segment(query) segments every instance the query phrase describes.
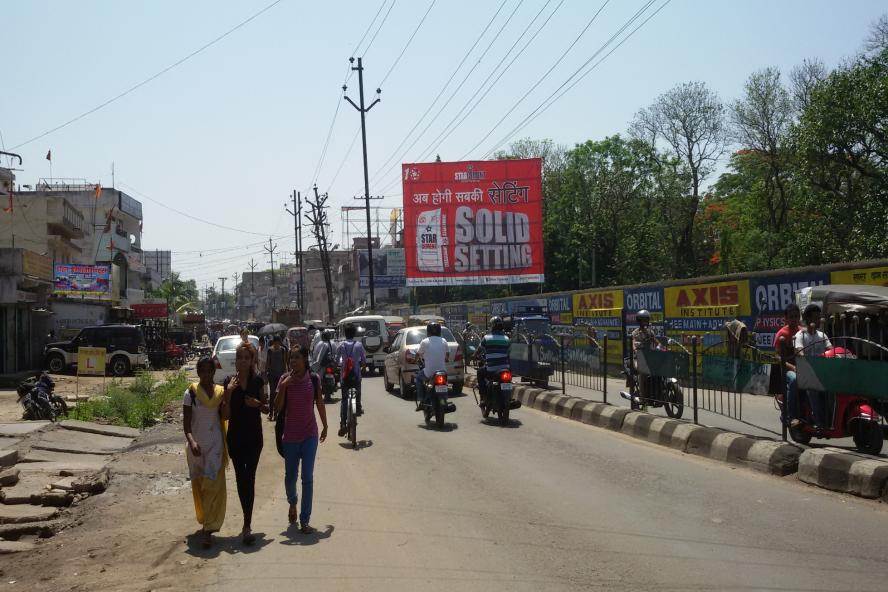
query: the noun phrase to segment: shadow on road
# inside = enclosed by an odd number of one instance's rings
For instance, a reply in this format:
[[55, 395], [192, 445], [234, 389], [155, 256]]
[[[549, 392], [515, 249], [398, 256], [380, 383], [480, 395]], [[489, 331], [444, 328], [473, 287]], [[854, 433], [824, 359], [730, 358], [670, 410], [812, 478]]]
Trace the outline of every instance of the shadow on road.
[[373, 446], [373, 440], [358, 440], [356, 448], [349, 442], [340, 442], [339, 445], [341, 447], [347, 449], [361, 450]]
[[286, 538], [279, 543], [283, 545], [304, 546], [314, 545], [322, 540], [329, 539], [335, 529], [333, 525], [327, 525], [323, 530], [319, 530], [311, 534], [303, 534], [299, 529], [298, 524], [292, 524], [284, 531], [280, 534]]
[[425, 430], [429, 431], [450, 432], [454, 431], [458, 429], [458, 424], [446, 422], [440, 430], [434, 423], [428, 426], [423, 423], [421, 424], [417, 424], [417, 426]]
[[508, 429], [511, 428], [517, 428], [523, 425], [520, 420], [510, 418], [506, 425], [501, 424], [498, 418], [489, 417], [486, 419], [482, 419], [479, 423], [489, 426], [494, 427], [499, 427]]
[[186, 553], [193, 556], [208, 559], [218, 557], [221, 553], [234, 554], [238, 554], [242, 553], [247, 554], [256, 552], [271, 543], [273, 540], [266, 537], [265, 533], [258, 532], [254, 532], [255, 540], [251, 545], [247, 545], [242, 542], [240, 535], [234, 536], [213, 536], [214, 545], [207, 549], [202, 546], [200, 531], [196, 531], [186, 537]]

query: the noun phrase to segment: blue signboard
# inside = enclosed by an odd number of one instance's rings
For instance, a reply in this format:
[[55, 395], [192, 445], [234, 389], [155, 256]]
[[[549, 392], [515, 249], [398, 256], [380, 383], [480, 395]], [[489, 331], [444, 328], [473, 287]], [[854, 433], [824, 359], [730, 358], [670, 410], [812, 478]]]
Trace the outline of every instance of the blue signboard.
[[624, 290], [624, 308], [626, 320], [626, 330], [628, 334], [638, 327], [635, 316], [639, 310], [646, 310], [651, 313], [651, 327], [657, 335], [665, 335], [664, 302], [664, 293], [662, 287], [643, 287]]
[[772, 348], [774, 336], [784, 322], [784, 311], [787, 305], [794, 301], [794, 296], [797, 291], [810, 286], [821, 285], [829, 283], [829, 274], [825, 272], [811, 272], [750, 279], [750, 294], [752, 318], [751, 331], [755, 333], [757, 345], [763, 348]]

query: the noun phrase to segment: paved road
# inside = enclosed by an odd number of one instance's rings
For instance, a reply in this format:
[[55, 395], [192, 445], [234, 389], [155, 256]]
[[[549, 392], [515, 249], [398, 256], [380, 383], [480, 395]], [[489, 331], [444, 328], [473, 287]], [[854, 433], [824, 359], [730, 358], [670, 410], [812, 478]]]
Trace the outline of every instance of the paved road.
[[309, 538], [287, 529], [281, 463], [271, 444], [271, 425], [266, 422], [267, 445], [260, 466], [258, 503], [253, 530], [265, 533], [260, 545], [247, 553], [235, 540], [223, 537], [238, 532], [240, 515], [233, 489], [217, 560], [206, 563], [199, 575], [206, 590], [478, 590], [826, 590], [877, 591], [888, 587], [888, 510], [877, 504], [817, 490], [788, 479], [779, 479], [694, 458], [616, 434], [525, 409], [515, 412], [511, 428], [483, 423], [471, 395], [455, 399], [458, 409], [446, 431], [426, 430], [412, 404], [384, 392], [380, 378], [365, 379], [365, 414], [359, 425], [360, 450], [347, 449], [334, 433], [319, 451], [313, 523], [322, 533]]

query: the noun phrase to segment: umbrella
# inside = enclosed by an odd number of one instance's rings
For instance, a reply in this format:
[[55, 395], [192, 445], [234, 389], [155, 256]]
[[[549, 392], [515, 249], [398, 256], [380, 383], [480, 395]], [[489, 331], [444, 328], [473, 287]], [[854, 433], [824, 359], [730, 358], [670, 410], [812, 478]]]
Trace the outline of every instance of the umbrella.
[[288, 327], [281, 323], [271, 323], [264, 326], [258, 331], [258, 335], [261, 336], [270, 335], [286, 331]]

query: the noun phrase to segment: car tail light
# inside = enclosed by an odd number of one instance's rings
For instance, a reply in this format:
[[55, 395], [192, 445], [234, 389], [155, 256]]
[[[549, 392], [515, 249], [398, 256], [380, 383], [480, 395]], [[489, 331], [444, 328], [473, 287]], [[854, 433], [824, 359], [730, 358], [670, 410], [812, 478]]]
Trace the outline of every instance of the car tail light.
[[222, 369], [222, 367], [220, 362], [216, 356], [214, 356], [213, 359], [214, 364], [216, 369]]
[[510, 383], [512, 380], [512, 375], [511, 371], [507, 370], [503, 370], [505, 371], [501, 371], [499, 376], [500, 378], [500, 382], [505, 383]]
[[434, 385], [439, 386], [448, 384], [447, 383], [447, 376], [443, 374], [438, 374], [434, 376]]
[[328, 366], [326, 369], [326, 374], [331, 375], [335, 374], [334, 373], [334, 369], [333, 368]]

